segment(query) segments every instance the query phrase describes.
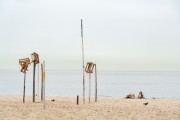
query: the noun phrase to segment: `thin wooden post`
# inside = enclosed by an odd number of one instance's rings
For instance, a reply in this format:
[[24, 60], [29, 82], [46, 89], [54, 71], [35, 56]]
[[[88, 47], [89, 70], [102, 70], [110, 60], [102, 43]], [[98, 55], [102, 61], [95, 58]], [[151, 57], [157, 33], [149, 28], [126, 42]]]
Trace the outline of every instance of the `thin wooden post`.
[[45, 61], [43, 61], [43, 82], [44, 80], [43, 85], [43, 95], [44, 93], [43, 97], [44, 97], [43, 99], [44, 103], [43, 101], [44, 105], [44, 110], [46, 108], [45, 103]]
[[85, 81], [84, 68], [84, 48], [83, 35], [83, 22], [81, 18], [81, 31], [82, 45], [82, 61], [83, 75], [83, 103], [85, 103]]
[[23, 103], [25, 103], [25, 85], [26, 75], [26, 71], [24, 74], [24, 84], [23, 97]]
[[39, 62], [38, 64], [38, 83], [37, 88], [38, 92], [37, 90], [37, 95], [39, 98]]
[[91, 73], [89, 73], [89, 103], [90, 103], [91, 91]]
[[43, 64], [41, 64], [41, 101], [43, 101]]
[[77, 95], [77, 105], [79, 105], [79, 95]]
[[96, 63], [95, 66], [95, 102], [97, 102], [97, 72]]
[[33, 62], [34, 64], [33, 77], [33, 102], [35, 102], [35, 68], [36, 66], [35, 62]]

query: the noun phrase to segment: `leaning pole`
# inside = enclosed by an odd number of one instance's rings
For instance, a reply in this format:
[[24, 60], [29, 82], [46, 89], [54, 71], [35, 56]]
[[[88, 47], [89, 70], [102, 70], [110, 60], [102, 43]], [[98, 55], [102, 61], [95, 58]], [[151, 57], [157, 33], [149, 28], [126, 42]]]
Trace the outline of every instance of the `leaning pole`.
[[82, 45], [82, 61], [83, 75], [83, 103], [85, 103], [85, 82], [84, 69], [84, 49], [83, 36], [83, 22], [81, 18], [81, 31]]

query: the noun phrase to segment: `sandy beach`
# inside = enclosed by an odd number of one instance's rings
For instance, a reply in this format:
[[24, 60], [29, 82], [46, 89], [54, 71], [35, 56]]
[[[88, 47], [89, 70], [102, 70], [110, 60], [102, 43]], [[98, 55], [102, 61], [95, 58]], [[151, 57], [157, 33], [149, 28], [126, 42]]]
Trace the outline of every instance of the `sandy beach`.
[[[36, 102], [32, 104], [32, 97], [26, 97], [26, 101], [24, 104], [22, 101], [22, 97], [18, 96], [0, 96], [0, 120], [57, 120], [94, 120], [112, 120], [110, 119], [117, 120], [180, 120], [180, 99], [133, 99], [111, 98], [99, 98], [96, 103], [92, 97], [90, 105], [87, 98], [84, 105], [80, 96], [80, 104], [76, 106], [76, 97], [46, 97], [46, 109], [43, 109], [43, 103], [41, 102], [39, 97], [36, 97]], [[144, 105], [145, 102], [148, 102], [148, 105]], [[56, 101], [51, 101], [54, 99]]]

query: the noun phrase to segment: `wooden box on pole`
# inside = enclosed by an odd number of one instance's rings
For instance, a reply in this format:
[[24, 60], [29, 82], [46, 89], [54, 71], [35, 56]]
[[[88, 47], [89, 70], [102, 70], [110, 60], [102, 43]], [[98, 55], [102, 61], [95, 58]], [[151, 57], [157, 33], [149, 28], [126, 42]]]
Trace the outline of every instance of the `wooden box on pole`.
[[33, 52], [31, 55], [32, 61], [34, 65], [33, 66], [33, 102], [35, 102], [35, 72], [36, 64], [40, 63], [39, 62], [39, 55], [37, 53]]
[[89, 72], [89, 102], [90, 104], [91, 94], [91, 75], [93, 72], [93, 71], [95, 64], [92, 62], [87, 62], [87, 64], [85, 70], [88, 74]]
[[25, 73], [24, 74], [24, 81], [23, 94], [23, 103], [25, 103], [25, 83], [26, 77], [26, 73], [28, 66], [30, 63], [30, 59], [29, 58], [25, 58], [23, 59], [19, 59], [19, 63], [21, 66], [21, 72]]

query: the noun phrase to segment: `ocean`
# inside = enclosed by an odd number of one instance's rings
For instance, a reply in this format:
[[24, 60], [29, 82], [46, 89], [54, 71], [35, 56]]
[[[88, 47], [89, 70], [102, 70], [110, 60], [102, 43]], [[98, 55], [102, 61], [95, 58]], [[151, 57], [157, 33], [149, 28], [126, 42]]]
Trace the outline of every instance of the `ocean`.
[[[134, 93], [136, 97], [140, 91], [143, 91], [145, 98], [180, 98], [180, 71], [167, 72], [159, 71], [133, 72], [111, 71], [99, 71], [97, 76], [98, 80], [98, 96], [103, 97], [124, 97], [130, 93]], [[50, 70], [46, 72], [46, 96], [78, 96], [82, 97], [82, 92], [83, 88], [82, 87], [83, 83], [82, 78], [82, 71], [74, 71]], [[22, 96], [23, 94], [24, 74], [17, 70], [0, 70], [0, 96]], [[33, 82], [32, 72], [31, 70], [27, 72], [26, 79], [26, 96], [32, 96], [32, 88]], [[95, 92], [95, 77], [94, 72], [91, 76], [91, 95], [94, 96]], [[86, 97], [88, 97], [89, 85], [89, 74], [85, 73]], [[36, 93], [38, 96], [38, 75], [36, 71]], [[41, 84], [40, 86], [41, 78], [40, 76], [39, 85], [39, 93], [40, 95]]]

